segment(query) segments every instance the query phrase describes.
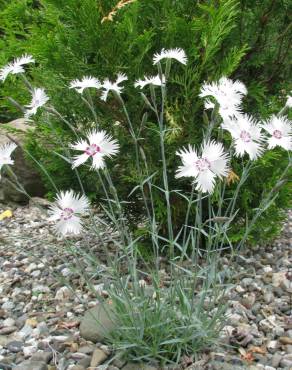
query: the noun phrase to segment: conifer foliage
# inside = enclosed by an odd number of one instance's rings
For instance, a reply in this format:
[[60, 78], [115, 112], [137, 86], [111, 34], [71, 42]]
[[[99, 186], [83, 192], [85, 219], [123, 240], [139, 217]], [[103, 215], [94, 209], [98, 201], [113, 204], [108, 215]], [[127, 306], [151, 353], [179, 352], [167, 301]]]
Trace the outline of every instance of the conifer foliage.
[[[204, 123], [201, 118], [203, 107], [202, 101], [197, 98], [200, 88], [204, 82], [219, 80], [223, 76], [241, 79], [248, 88], [248, 96], [243, 103], [251, 111], [259, 111], [264, 117], [276, 111], [282, 106], [291, 88], [288, 84], [291, 35], [289, 31], [289, 1], [273, 0], [212, 0], [208, 1], [180, 0], [97, 0], [1, 0], [0, 5], [0, 64], [4, 65], [14, 57], [29, 53], [40, 63], [29, 73], [45, 87], [53, 104], [79, 130], [89, 130], [93, 128], [92, 116], [75, 91], [66, 89], [71, 82], [84, 76], [93, 76], [103, 80], [109, 77], [113, 81], [119, 73], [126, 73], [130, 81], [144, 74], [151, 74], [152, 56], [163, 47], [172, 48], [180, 47], [184, 49], [189, 60], [188, 66], [183, 70], [178, 64], [173, 68], [176, 73], [171, 76], [169, 100], [166, 105], [165, 117], [171, 129], [166, 134], [169, 167], [174, 174], [177, 163], [174, 147], [189, 142], [195, 145], [201, 140], [199, 132]], [[65, 141], [72, 142], [72, 136], [66, 125], [56, 120], [53, 128], [46, 124], [46, 117], [41, 116], [38, 129], [29, 139], [27, 146], [33, 153], [52, 173], [62, 186], [75, 185], [71, 170], [55, 152], [62, 154], [62, 147], [53, 139], [52, 129], [62, 132]], [[109, 98], [107, 104], [96, 98], [94, 102], [100, 127], [120, 136], [121, 152], [125, 153], [122, 166], [116, 161], [116, 177], [126, 195], [137, 176], [131, 163], [134, 153], [127, 140], [127, 127], [121, 106]], [[273, 181], [282, 169], [273, 167], [274, 159], [285, 158], [279, 150], [263, 156], [261, 169], [255, 171], [239, 197], [238, 208], [242, 209], [242, 214], [253, 212], [253, 206], [261, 196], [262, 188], [258, 183], [264, 181], [267, 192], [273, 185]], [[281, 219], [280, 209], [288, 206], [289, 192], [285, 186], [264, 219], [258, 220], [258, 227], [263, 239], [272, 236], [279, 228], [277, 221]], [[30, 98], [15, 84], [1, 85], [1, 97], [11, 96], [24, 104]], [[146, 108], [134, 98], [134, 86], [126, 82], [125, 87], [128, 95], [133, 97], [128, 108], [132, 116], [138, 121]], [[5, 122], [19, 116], [19, 112], [10, 108], [5, 98], [0, 101], [0, 121]], [[180, 212], [182, 205], [180, 198], [173, 196], [171, 200], [178, 225], [182, 222]], [[158, 170], [156, 153], [152, 153], [149, 145], [143, 148], [151, 159], [151, 174]], [[161, 223], [165, 223], [165, 204], [161, 203], [157, 193], [157, 216]], [[234, 223], [234, 239], [240, 239], [242, 219], [239, 211], [238, 223]], [[94, 179], [87, 175], [86, 181], [88, 190], [95, 194]], [[153, 130], [145, 129], [144, 136], [157, 140], [154, 123]], [[149, 128], [153, 117], [144, 115]], [[275, 96], [277, 91], [283, 91], [283, 96]], [[233, 163], [233, 169], [236, 174], [237, 163]], [[47, 182], [48, 192], [51, 186]]]

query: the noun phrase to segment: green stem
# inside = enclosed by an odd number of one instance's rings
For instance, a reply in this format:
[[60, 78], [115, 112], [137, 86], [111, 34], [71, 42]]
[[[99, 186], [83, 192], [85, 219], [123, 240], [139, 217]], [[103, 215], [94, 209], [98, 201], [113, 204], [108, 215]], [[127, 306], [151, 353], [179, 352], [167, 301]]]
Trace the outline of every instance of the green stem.
[[125, 238], [124, 232], [123, 234], [123, 229], [120, 224], [120, 222], [116, 217], [115, 210], [113, 209], [112, 202], [110, 198], [109, 194], [107, 190], [107, 187], [104, 181], [103, 180], [102, 176], [100, 173], [100, 171], [97, 171], [98, 176], [104, 192], [107, 201], [111, 216], [112, 220], [114, 223], [116, 228], [119, 233], [122, 240], [123, 245], [127, 244], [126, 243]]
[[283, 184], [283, 180], [292, 165], [292, 162], [289, 153], [288, 154], [289, 160], [288, 164], [284, 170], [282, 174], [275, 185], [268, 194], [261, 202], [258, 208], [256, 213], [247, 227], [243, 237], [238, 246], [239, 251], [246, 241], [250, 233], [250, 232], [258, 219], [267, 208], [269, 208], [270, 204], [269, 204], [277, 194], [275, 196], [275, 194], [282, 185]]
[[90, 110], [94, 118], [95, 123], [98, 124], [98, 119], [93, 102], [90, 92], [87, 88], [86, 91], [87, 100], [84, 96], [82, 96], [82, 100], [83, 100]]
[[192, 251], [192, 262], [195, 263], [194, 259], [195, 253], [200, 247], [201, 232], [202, 224], [202, 193], [200, 190], [197, 197], [196, 217], [195, 224], [198, 229], [199, 230], [195, 230], [195, 239], [196, 241], [195, 246], [195, 250]]
[[[172, 221], [172, 216], [170, 200], [170, 195], [168, 179], [167, 170], [167, 163], [165, 153], [164, 137], [165, 133], [164, 126], [164, 111], [166, 95], [166, 83], [161, 86], [161, 96], [162, 100], [160, 114], [156, 108], [156, 113], [159, 126], [160, 145], [161, 155], [163, 167], [163, 178], [164, 190], [167, 208], [167, 218], [168, 238], [170, 242], [170, 255], [173, 260], [174, 256], [174, 239]], [[160, 74], [162, 75], [161, 65], [158, 62], [158, 69]], [[156, 103], [155, 106], [156, 107]]]
[[[48, 122], [58, 142], [60, 146], [65, 152], [66, 155], [71, 162], [72, 162], [72, 158], [71, 154], [69, 150], [63, 142], [62, 140], [55, 129], [48, 116], [47, 119]], [[85, 191], [77, 168], [74, 168], [74, 172], [76, 176], [82, 193], [85, 195]]]
[[24, 73], [21, 73], [20, 75], [25, 85], [30, 92], [34, 91], [33, 90], [33, 87], [30, 83], [26, 77]]
[[191, 193], [188, 203], [188, 206], [185, 218], [184, 226], [183, 241], [183, 248], [185, 245], [186, 241], [186, 237], [188, 225], [189, 218], [190, 212], [192, 205], [194, 193], [195, 188], [195, 184], [193, 182], [192, 186]]
[[57, 111], [54, 107], [45, 107], [44, 109], [48, 112], [55, 115], [57, 117], [61, 119], [70, 129], [74, 134], [77, 139], [79, 139], [79, 137], [76, 130], [71, 124], [69, 121], [64, 118], [62, 114]]
[[139, 144], [139, 140], [136, 134], [131, 120], [126, 106], [124, 101], [120, 94], [115, 94], [118, 100], [122, 106], [125, 116], [129, 126], [130, 133], [134, 142], [135, 150], [136, 167], [139, 177], [139, 183], [140, 189], [143, 199], [144, 204], [147, 214], [149, 225], [152, 230], [151, 237], [155, 247], [156, 257], [156, 261], [158, 261], [158, 251], [159, 247], [158, 245], [157, 230], [155, 216], [155, 209], [152, 194], [152, 187], [151, 180], [147, 181], [148, 191], [149, 189], [150, 200], [152, 215], [151, 214], [148, 203], [149, 202], [145, 193], [144, 188], [142, 181], [143, 179], [143, 175], [140, 162], [140, 158], [139, 151], [140, 151], [146, 170], [146, 176], [149, 177], [149, 173], [147, 164], [147, 160], [143, 148]]
[[105, 166], [104, 170], [104, 174], [106, 179], [109, 186], [110, 191], [114, 198], [118, 213], [121, 226], [122, 226], [122, 231], [127, 241], [127, 245], [132, 243], [132, 239], [127, 226], [125, 222], [125, 216], [123, 210], [123, 208], [119, 199], [117, 191], [114, 185], [109, 172], [107, 168]]

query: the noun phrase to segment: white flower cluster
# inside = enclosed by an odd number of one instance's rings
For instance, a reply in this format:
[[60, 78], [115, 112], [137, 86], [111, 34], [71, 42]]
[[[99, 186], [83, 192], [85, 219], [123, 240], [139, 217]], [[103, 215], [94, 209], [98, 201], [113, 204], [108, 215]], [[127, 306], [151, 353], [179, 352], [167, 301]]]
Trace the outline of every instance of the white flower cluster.
[[[262, 124], [250, 116], [242, 112], [242, 100], [247, 93], [245, 85], [241, 82], [222, 77], [218, 82], [206, 83], [201, 87], [200, 97], [205, 98], [205, 109], [214, 109], [218, 103], [219, 114], [222, 118], [221, 128], [229, 132], [232, 138], [235, 155], [241, 157], [246, 153], [251, 160], [256, 160], [264, 151], [265, 141], [269, 150], [279, 146], [287, 150], [292, 150], [292, 132], [291, 123], [286, 117], [273, 115], [268, 121]], [[226, 153], [222, 144], [208, 138], [198, 149], [190, 145], [178, 151], [177, 155], [181, 158], [182, 164], [176, 171], [176, 178], [187, 177], [193, 178], [198, 191], [206, 193], [212, 193], [215, 187], [217, 177], [221, 179], [229, 174], [230, 154]], [[105, 158], [117, 155], [119, 148], [119, 143], [104, 131], [92, 130], [86, 134], [86, 138], [79, 140], [71, 145], [71, 149], [81, 152], [73, 158], [72, 168], [76, 168], [90, 159], [91, 163], [91, 169], [98, 170], [105, 167]], [[58, 193], [55, 204], [50, 208], [51, 220], [57, 221], [56, 226], [57, 233], [63, 235], [80, 233], [82, 226], [80, 216], [89, 210], [89, 202], [85, 195], [79, 195], [70, 190]], [[106, 102], [110, 91], [120, 95], [123, 90], [121, 83], [127, 80], [127, 75], [119, 73], [115, 82], [106, 79], [102, 82], [93, 76], [86, 76], [79, 80], [72, 81], [69, 87], [81, 94], [88, 88], [101, 89], [100, 99]], [[10, 63], [0, 70], [0, 79], [4, 81], [10, 73], [15, 74], [24, 72], [23, 65], [34, 62], [33, 56], [25, 55]], [[31, 103], [26, 106], [26, 117], [34, 115], [40, 107], [44, 106], [49, 99], [43, 88], [35, 88], [31, 90], [32, 96]], [[177, 48], [167, 50], [163, 49], [160, 54], [155, 54], [153, 60], [154, 66], [165, 59], [174, 59], [185, 65], [187, 61], [186, 53], [181, 49]], [[163, 87], [166, 83], [166, 77], [161, 74], [154, 76], [145, 76], [135, 82], [134, 86], [141, 89], [148, 85]], [[13, 142], [0, 147], [0, 166], [14, 164], [11, 155], [16, 146]], [[292, 106], [290, 95], [286, 104], [288, 108]], [[264, 135], [263, 130], [269, 135]]]
[[[283, 116], [278, 117], [274, 115], [266, 122], [261, 124], [255, 119], [250, 116], [243, 114], [241, 106], [243, 97], [247, 94], [247, 90], [243, 83], [239, 81], [233, 81], [223, 76], [218, 82], [210, 84], [206, 83], [202, 86], [200, 96], [204, 98], [209, 97], [205, 102], [205, 109], [214, 108], [215, 104], [209, 100], [213, 98], [219, 106], [219, 113], [223, 119], [222, 128], [229, 131], [234, 141], [236, 155], [241, 156], [247, 153], [251, 160], [257, 159], [264, 151], [264, 142], [267, 141], [269, 150], [278, 145], [286, 150], [292, 150], [291, 126], [291, 122]], [[286, 106], [290, 107], [292, 97], [288, 97]], [[263, 133], [262, 129], [270, 135], [267, 139]]]
[[[25, 72], [24, 66], [31, 63], [35, 62], [34, 58], [31, 55], [25, 54], [20, 57], [15, 59], [9, 63], [0, 70], [0, 80], [5, 81], [9, 74], [21, 74]], [[49, 99], [45, 92], [44, 88], [35, 88], [31, 90], [32, 97], [30, 104], [26, 106], [25, 118], [29, 118], [32, 115], [36, 114], [38, 109], [46, 104]]]

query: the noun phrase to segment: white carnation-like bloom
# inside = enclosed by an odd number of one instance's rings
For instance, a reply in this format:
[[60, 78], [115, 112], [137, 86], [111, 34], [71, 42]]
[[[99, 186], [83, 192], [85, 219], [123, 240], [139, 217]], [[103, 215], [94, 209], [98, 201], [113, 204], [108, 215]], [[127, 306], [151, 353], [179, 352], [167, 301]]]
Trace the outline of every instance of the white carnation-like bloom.
[[70, 191], [61, 192], [57, 195], [55, 203], [50, 208], [49, 212], [50, 216], [49, 221], [57, 221], [55, 228], [57, 234], [65, 236], [71, 234], [75, 235], [80, 233], [82, 229], [82, 224], [81, 220], [79, 216], [85, 213], [89, 208], [89, 202], [86, 196], [84, 195], [75, 194], [73, 190], [68, 190]]
[[229, 173], [229, 168], [228, 166], [229, 158], [228, 154], [224, 152], [224, 148], [222, 144], [214, 141], [208, 141], [203, 144], [201, 150], [201, 154], [199, 155], [195, 148], [189, 145], [188, 148], [185, 148], [175, 153], [180, 156], [182, 161], [182, 165], [178, 169], [176, 173], [176, 178], [187, 177], [193, 177], [196, 185], [196, 189], [203, 192], [212, 193], [215, 186], [215, 178], [217, 177], [221, 178]]
[[27, 110], [26, 109], [25, 117], [29, 117], [32, 115], [36, 114], [38, 109], [39, 108], [45, 105], [49, 99], [49, 98], [46, 94], [44, 89], [42, 88], [34, 88], [32, 92], [32, 99], [30, 104], [26, 106]]
[[11, 157], [12, 152], [16, 149], [17, 145], [15, 143], [11, 142], [7, 143], [6, 143], [0, 146], [0, 171], [4, 164], [5, 165], [12, 165], [14, 164], [14, 160]]
[[241, 158], [246, 152], [248, 154], [251, 160], [255, 160], [261, 155], [263, 151], [263, 147], [262, 145], [264, 137], [263, 136], [260, 125], [251, 117], [247, 115], [241, 115], [236, 118], [227, 120], [222, 123], [222, 128], [229, 131], [234, 141], [235, 149], [235, 154]]
[[137, 88], [143, 89], [145, 86], [150, 85], [161, 86], [165, 84], [165, 77], [166, 76], [162, 75], [162, 81], [159, 75], [155, 76], [145, 76], [143, 80], [141, 79], [137, 80], [134, 85]]
[[267, 122], [266, 124], [262, 125], [262, 128], [270, 134], [267, 140], [269, 149], [273, 149], [277, 146], [279, 146], [286, 150], [292, 150], [292, 128], [291, 121], [284, 117], [278, 117], [274, 115]]
[[179, 48], [169, 49], [165, 49], [163, 48], [160, 53], [156, 53], [153, 58], [153, 63], [154, 65], [160, 62], [161, 60], [166, 59], [174, 59], [183, 64], [186, 65], [187, 61], [187, 57], [185, 52], [183, 49]]
[[[242, 112], [240, 106], [242, 102], [243, 97], [247, 94], [247, 90], [244, 84], [238, 80], [234, 81], [222, 76], [218, 82], [206, 83], [201, 87], [201, 91], [199, 96], [203, 98], [208, 97], [212, 97], [216, 100], [219, 105], [219, 113], [223, 119], [228, 119], [229, 117], [233, 117], [238, 115]], [[205, 102], [205, 108], [210, 109], [214, 108], [215, 104], [208, 98]]]
[[82, 94], [85, 88], [94, 88], [98, 89], [101, 87], [101, 83], [100, 82], [97, 78], [89, 76], [85, 76], [80, 80], [76, 79], [72, 81], [71, 81], [69, 89], [70, 88], [74, 88], [78, 93]]
[[101, 97], [101, 100], [106, 101], [108, 96], [109, 91], [114, 91], [118, 94], [121, 94], [123, 87], [118, 85], [120, 84], [120, 83], [128, 79], [126, 75], [121, 73], [119, 73], [116, 81], [112, 82], [108, 79], [105, 79], [101, 86], [103, 90]]
[[292, 97], [290, 94], [288, 97], [287, 95], [287, 100], [285, 106], [289, 107], [287, 108], [292, 108]]
[[104, 167], [105, 163], [104, 161], [105, 157], [110, 157], [117, 154], [119, 149], [119, 144], [109, 135], [104, 131], [99, 131], [95, 130], [88, 133], [86, 140], [81, 140], [71, 145], [72, 149], [84, 152], [79, 155], [74, 157], [73, 165], [72, 168], [75, 168], [86, 162], [90, 158], [92, 158], [92, 169], [99, 169]]
[[35, 62], [34, 58], [31, 55], [25, 54], [24, 55], [20, 57], [15, 59], [11, 62], [9, 63], [1, 69], [0, 70], [0, 80], [5, 81], [5, 80], [9, 74], [16, 74], [23, 73], [25, 72], [24, 65]]

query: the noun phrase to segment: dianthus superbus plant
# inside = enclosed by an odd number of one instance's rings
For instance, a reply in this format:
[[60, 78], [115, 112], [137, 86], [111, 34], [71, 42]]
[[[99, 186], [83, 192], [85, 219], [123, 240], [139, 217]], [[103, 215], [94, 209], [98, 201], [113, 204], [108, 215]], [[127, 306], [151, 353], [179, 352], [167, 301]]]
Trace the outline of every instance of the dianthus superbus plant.
[[[113, 79], [100, 80], [95, 77], [87, 76], [70, 84], [90, 111], [94, 122], [91, 130], [84, 131], [62, 116], [52, 105], [44, 89], [34, 87], [24, 74], [24, 65], [34, 60], [27, 56], [15, 60], [0, 70], [1, 80], [6, 80], [11, 73], [19, 74], [32, 96], [30, 104], [20, 108], [29, 124], [33, 124], [32, 118], [40, 112], [49, 126], [56, 117], [67, 125], [75, 139], [70, 145], [64, 144], [56, 129], [56, 139], [60, 142], [61, 153], [55, 153], [70, 164], [80, 185], [79, 193], [72, 190], [57, 190], [56, 200], [49, 212], [58, 236], [67, 237], [71, 250], [70, 237], [85, 231], [91, 226], [98, 236], [104, 226], [118, 233], [118, 238], [113, 240], [116, 252], [114, 257], [109, 255], [108, 265], [101, 277], [108, 291], [108, 302], [104, 302], [110, 316], [117, 324], [107, 339], [114, 349], [123, 350], [126, 356], [135, 361], [154, 361], [163, 365], [167, 363], [178, 363], [183, 355], [190, 355], [214, 344], [224, 323], [224, 313], [225, 281], [220, 270], [220, 255], [225, 251], [234, 254], [244, 247], [249, 234], [258, 219], [274, 201], [287, 178], [291, 167], [292, 130], [290, 121], [285, 117], [285, 111], [291, 107], [291, 97], [280, 113], [263, 122], [243, 112], [242, 101], [247, 92], [245, 85], [239, 81], [233, 81], [223, 76], [217, 82], [203, 83], [199, 96], [204, 99], [205, 109], [201, 134], [202, 142], [197, 145], [178, 146], [176, 150], [177, 171], [173, 177], [169, 171], [165, 144], [168, 136], [174, 129], [169, 126], [165, 118], [168, 101], [168, 83], [173, 63], [187, 64], [187, 56], [183, 49], [165, 49], [153, 56], [153, 65], [158, 68], [154, 74], [138, 79], [134, 84], [138, 90], [144, 103], [144, 112], [139, 123], [132, 120], [124, 100], [126, 75], [120, 73]], [[243, 237], [236, 244], [229, 239], [229, 230], [239, 211], [236, 202], [259, 159], [265, 151], [271, 150], [278, 147], [287, 154], [287, 166], [270, 191], [264, 192], [252, 218], [242, 219], [245, 225]], [[93, 89], [97, 91], [101, 100], [109, 104], [113, 101], [120, 105], [127, 124], [129, 146], [133, 147], [133, 165], [136, 171], [136, 184], [126, 199], [121, 199], [114, 182], [114, 168], [109, 166], [120, 155], [118, 137], [100, 127], [91, 93]], [[100, 205], [104, 213], [104, 220], [92, 212], [78, 172], [81, 165], [85, 167], [100, 185], [103, 192]], [[152, 130], [155, 138], [152, 144], [152, 150], [158, 153], [160, 171], [151, 173], [143, 143], [147, 138], [147, 130]], [[130, 226], [126, 205], [137, 200], [142, 208], [139, 231]], [[0, 148], [0, 164], [11, 174], [11, 154], [15, 147], [13, 143]], [[184, 223], [178, 227], [175, 223], [171, 201], [174, 196], [181, 200]], [[161, 227], [155, 203], [158, 196], [164, 207], [167, 221], [166, 230]], [[150, 258], [146, 259], [140, 246], [145, 238], [151, 248]], [[85, 228], [82, 215], [90, 213], [90, 222]], [[233, 193], [227, 192], [227, 187], [233, 180], [236, 184]], [[75, 251], [77, 255], [87, 255], [84, 250]], [[159, 175], [162, 186], [157, 186], [156, 179]], [[19, 191], [27, 192], [17, 183]], [[182, 183], [188, 192], [181, 190]], [[237, 167], [236, 174], [233, 169], [236, 163]], [[98, 261], [95, 270], [99, 270]]]
[[[168, 93], [165, 108], [165, 121], [171, 130], [166, 133], [166, 156], [171, 183], [178, 163], [175, 154], [178, 145], [200, 144], [203, 122], [202, 117], [203, 107], [202, 100], [197, 98], [203, 81], [217, 81], [222, 75], [243, 81], [248, 88], [248, 93], [243, 101], [244, 110], [264, 118], [278, 112], [291, 88], [290, 77], [290, 47], [291, 42], [289, 13], [290, 2], [286, 0], [201, 0], [140, 0], [130, 1], [108, 0], [5, 0], [0, 3], [0, 65], [4, 65], [13, 57], [25, 52], [31, 53], [37, 60], [36, 68], [27, 71], [37, 87], [44, 84], [53, 105], [64, 117], [82, 130], [90, 130], [92, 125], [92, 112], [78, 94], [68, 87], [70, 81], [97, 74], [102, 81], [111, 75], [113, 79], [119, 73], [126, 73], [130, 81], [145, 75], [152, 78], [151, 56], [165, 44], [169, 47], [182, 46], [190, 59], [185, 69], [173, 64], [172, 72], [168, 79]], [[110, 124], [112, 133], [119, 138], [121, 155], [107, 165], [115, 165], [114, 178], [116, 187], [125, 199], [137, 181], [136, 171], [132, 160], [134, 148], [128, 145], [128, 126], [119, 103], [112, 99], [105, 104], [92, 88], [91, 93], [98, 121], [102, 129], [107, 130]], [[262, 189], [260, 183], [264, 181], [267, 191], [271, 190], [276, 179], [284, 168], [286, 157], [280, 150], [266, 152], [259, 160], [260, 166], [254, 168], [237, 200], [238, 215], [230, 227], [230, 238], [237, 243], [244, 233], [243, 221], [247, 212], [251, 218], [261, 197]], [[79, 190], [79, 184], [69, 165], [53, 153], [61, 151], [50, 124], [44, 125], [44, 116], [36, 117], [36, 130], [28, 135], [26, 146], [36, 159], [45, 164], [59, 187]], [[258, 221], [249, 237], [249, 243], [262, 243], [279, 233], [285, 209], [289, 207], [289, 190], [286, 184], [272, 206]], [[30, 97], [21, 90], [21, 80], [12, 76], [14, 83], [2, 85], [0, 104], [0, 121], [7, 122], [17, 117], [17, 112], [5, 97], [12, 96], [24, 106]], [[156, 138], [154, 131], [142, 128], [142, 136], [147, 139], [140, 143], [147, 155], [149, 171], [153, 173], [160, 170], [158, 152], [151, 150]], [[145, 108], [132, 84], [125, 81], [127, 109], [133, 122], [138, 122]], [[181, 227], [184, 221], [182, 198], [172, 193], [170, 201], [177, 228]], [[50, 119], [66, 145], [75, 139], [71, 129], [57, 117]], [[82, 166], [78, 171], [88, 195], [93, 198], [97, 193], [94, 180]], [[167, 216], [160, 195], [154, 192], [156, 215], [163, 229], [167, 230]], [[55, 189], [44, 175], [43, 181], [50, 198], [54, 196]], [[225, 192], [232, 194], [236, 184], [230, 182]], [[152, 123], [155, 127], [155, 119], [150, 113], [147, 127]], [[234, 165], [233, 172], [240, 171], [241, 161]], [[136, 202], [135, 210], [138, 219], [141, 205]], [[181, 182], [181, 190], [188, 191], [187, 182]], [[156, 186], [161, 187], [159, 175], [154, 180]]]

